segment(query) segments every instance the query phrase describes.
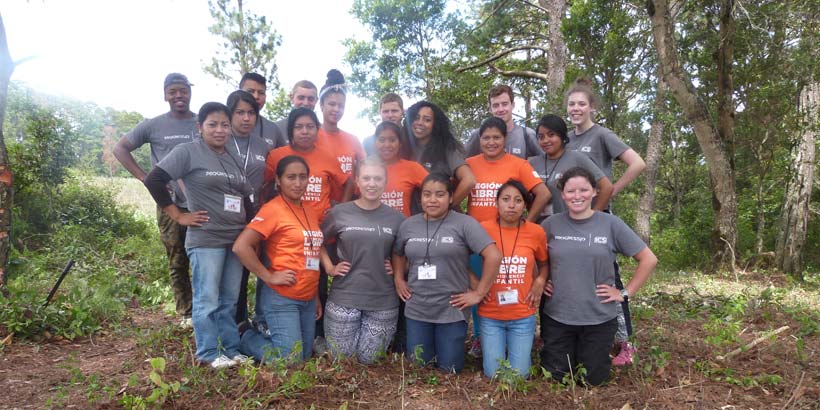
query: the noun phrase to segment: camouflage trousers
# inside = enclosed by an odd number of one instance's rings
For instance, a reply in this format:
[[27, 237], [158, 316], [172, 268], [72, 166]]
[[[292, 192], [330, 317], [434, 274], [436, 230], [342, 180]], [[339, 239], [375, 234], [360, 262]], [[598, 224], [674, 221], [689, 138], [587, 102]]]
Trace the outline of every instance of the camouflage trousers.
[[[189, 271], [189, 260], [185, 248], [185, 242], [187, 227], [180, 225], [170, 218], [159, 206], [157, 209], [157, 221], [161, 239], [165, 247], [169, 265], [169, 270], [176, 307], [176, 311], [178, 315], [186, 317], [191, 317], [192, 313], [192, 289]], [[180, 211], [187, 212], [187, 210], [181, 208]]]

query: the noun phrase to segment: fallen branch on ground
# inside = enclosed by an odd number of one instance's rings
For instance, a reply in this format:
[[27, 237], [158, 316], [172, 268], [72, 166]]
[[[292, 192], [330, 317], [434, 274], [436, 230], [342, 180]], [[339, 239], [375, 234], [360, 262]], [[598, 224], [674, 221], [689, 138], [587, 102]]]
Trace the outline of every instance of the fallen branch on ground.
[[763, 335], [755, 339], [749, 343], [736, 349], [735, 349], [723, 356], [718, 356], [716, 360], [723, 361], [727, 361], [731, 358], [745, 351], [747, 351], [764, 341], [789, 329], [789, 326], [784, 326], [775, 330], [767, 332]]

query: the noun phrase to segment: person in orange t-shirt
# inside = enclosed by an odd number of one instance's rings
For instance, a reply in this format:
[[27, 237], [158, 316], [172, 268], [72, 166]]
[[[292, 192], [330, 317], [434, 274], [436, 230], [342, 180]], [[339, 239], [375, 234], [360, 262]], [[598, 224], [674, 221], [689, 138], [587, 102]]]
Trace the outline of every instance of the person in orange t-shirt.
[[397, 124], [385, 121], [378, 125], [375, 132], [375, 148], [378, 156], [387, 168], [387, 184], [381, 198], [381, 202], [401, 212], [407, 217], [411, 216], [411, 203], [414, 190], [420, 189], [423, 180], [428, 174], [427, 170], [415, 161], [408, 160], [409, 155], [409, 147], [406, 141], [402, 140], [402, 132]]
[[[233, 251], [247, 269], [255, 274], [267, 286], [261, 285], [258, 302], [268, 328], [263, 331], [253, 328], [246, 330], [240, 338], [240, 350], [245, 354], [261, 362], [268, 362], [274, 358], [287, 357], [301, 345], [302, 351], [293, 355], [303, 360], [308, 359], [313, 351], [307, 347], [312, 345], [315, 329], [315, 321], [323, 315], [318, 299], [319, 263], [323, 237], [317, 215], [301, 200], [309, 184], [310, 173], [308, 164], [304, 158], [293, 155], [284, 157], [276, 166], [276, 181], [280, 188], [280, 195], [265, 204], [238, 237], [233, 247]], [[260, 260], [258, 251], [264, 239], [265, 253], [271, 265], [265, 266]]]
[[515, 179], [521, 182], [534, 196], [527, 219], [534, 222], [550, 199], [550, 193], [530, 164], [525, 160], [509, 154], [505, 150], [506, 124], [498, 118], [492, 117], [483, 122], [479, 130], [479, 142], [482, 153], [466, 160], [475, 175], [476, 183], [469, 195], [467, 213], [480, 222], [497, 217], [497, 213], [495, 201], [498, 187], [509, 179]]
[[314, 211], [321, 222], [331, 206], [331, 194], [334, 190], [343, 192], [342, 202], [348, 201], [352, 197], [353, 187], [352, 181], [340, 170], [337, 162], [325, 151], [317, 148], [316, 141], [319, 124], [315, 112], [306, 108], [296, 108], [290, 114], [288, 120], [288, 137], [291, 145], [278, 148], [269, 152], [266, 161], [265, 180], [267, 184], [273, 181], [278, 162], [283, 158], [290, 155], [294, 155], [304, 158], [310, 167], [310, 175], [307, 187], [302, 198], [306, 207]]
[[486, 376], [492, 377], [496, 374], [501, 360], [506, 360], [519, 375], [527, 378], [531, 362], [531, 350], [535, 331], [536, 315], [548, 274], [546, 234], [540, 226], [523, 219], [523, 212], [527, 203], [527, 190], [519, 181], [509, 180], [499, 188], [496, 199], [497, 207], [497, 217], [480, 223], [502, 251], [502, 262], [495, 281], [486, 297], [478, 307], [478, 312], [481, 331], [483, 369]]
[[[319, 130], [317, 146], [333, 155], [337, 160], [342, 171], [348, 175], [352, 175], [356, 161], [364, 159], [366, 155], [360, 141], [356, 136], [339, 129], [338, 124], [344, 114], [346, 98], [346, 88], [344, 76], [337, 70], [333, 69], [328, 72], [326, 82], [320, 91], [319, 100], [323, 116], [322, 126]], [[334, 196], [333, 200], [339, 200], [338, 196]]]

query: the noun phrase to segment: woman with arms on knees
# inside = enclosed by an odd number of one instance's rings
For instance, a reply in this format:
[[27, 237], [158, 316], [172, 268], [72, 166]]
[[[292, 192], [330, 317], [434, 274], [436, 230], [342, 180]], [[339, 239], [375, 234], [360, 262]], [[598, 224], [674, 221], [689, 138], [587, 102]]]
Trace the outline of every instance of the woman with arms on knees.
[[[227, 106], [231, 114], [232, 141], [224, 147], [238, 160], [252, 191], [249, 197], [250, 201], [250, 208], [246, 216], [248, 220], [254, 216], [261, 205], [261, 194], [265, 169], [265, 161], [271, 146], [259, 136], [250, 137], [256, 123], [260, 120], [258, 103], [250, 93], [239, 90], [228, 95]], [[250, 272], [246, 269], [243, 270], [236, 312], [236, 323], [241, 324], [248, 319], [247, 286]]]
[[[266, 284], [260, 290], [259, 304], [268, 328], [262, 332], [252, 327], [244, 332], [241, 339], [242, 351], [260, 361], [267, 362], [275, 358], [292, 356], [297, 360], [307, 360], [312, 352], [311, 347], [315, 330], [315, 320], [323, 314], [318, 301], [319, 260], [323, 239], [317, 214], [302, 199], [309, 185], [310, 169], [305, 159], [292, 155], [283, 158], [277, 162], [275, 177], [279, 195], [265, 204], [236, 240], [233, 250], [245, 267], [256, 275]], [[265, 243], [264, 251], [270, 263], [269, 268], [261, 262], [258, 255], [263, 239]]]
[[[599, 386], [607, 380], [611, 366], [609, 351], [618, 326], [617, 318], [617, 304], [637, 293], [657, 265], [657, 257], [622, 220], [610, 214], [592, 210], [592, 201], [596, 194], [596, 184], [593, 175], [582, 168], [573, 168], [564, 173], [558, 184], [568, 211], [554, 215], [541, 223], [547, 235], [551, 286], [545, 287], [547, 299], [544, 305], [544, 347], [541, 358], [542, 364], [558, 381], [579, 364], [586, 369], [585, 382]], [[614, 262], [618, 253], [633, 257], [638, 263], [635, 273], [623, 290], [616, 289]]]
[[416, 162], [408, 160], [410, 152], [410, 148], [399, 126], [392, 122], [382, 122], [376, 127], [374, 143], [377, 155], [387, 169], [387, 181], [382, 198], [382, 202], [402, 213], [408, 218], [411, 214], [411, 203], [414, 190], [420, 190], [422, 181], [428, 174], [427, 170]]
[[[600, 105], [600, 99], [594, 91], [590, 79], [580, 78], [565, 92], [565, 101], [569, 118], [574, 128], [569, 134], [569, 142], [567, 149], [580, 152], [588, 156], [612, 182], [612, 159], [619, 159], [626, 164], [627, 168], [618, 180], [613, 182], [612, 195], [613, 198], [630, 183], [639, 176], [646, 166], [642, 158], [610, 130], [593, 122], [593, 114]], [[620, 353], [612, 360], [613, 365], [620, 366], [632, 364], [634, 354], [636, 350], [628, 341], [628, 337], [632, 335], [631, 319], [628, 302], [622, 302], [618, 317], [618, 330], [614, 341], [620, 348]], [[616, 285], [619, 289], [623, 288], [617, 263], [615, 264]], [[608, 202], [604, 210], [608, 213], [610, 208]]]
[[461, 143], [454, 137], [450, 128], [450, 121], [442, 110], [436, 105], [427, 101], [421, 101], [408, 108], [405, 122], [410, 125], [406, 127], [411, 137], [410, 143], [413, 148], [413, 159], [431, 173], [441, 173], [456, 181], [451, 203], [458, 209], [462, 200], [466, 198], [475, 183], [475, 177], [469, 166], [465, 163], [464, 149]]
[[507, 360], [510, 366], [522, 377], [528, 377], [531, 363], [531, 352], [535, 330], [536, 314], [547, 277], [547, 254], [545, 233], [541, 227], [524, 219], [523, 214], [530, 194], [518, 180], [509, 180], [499, 188], [496, 196], [497, 217], [480, 223], [500, 249], [502, 254], [501, 266], [487, 298], [478, 306], [484, 373], [489, 377], [494, 377], [502, 360]]
[[[176, 222], [189, 227], [185, 247], [191, 263], [193, 281], [193, 322], [196, 345], [196, 359], [215, 368], [229, 367], [249, 359], [239, 353], [239, 339], [235, 315], [242, 271], [242, 264], [230, 249], [245, 223], [248, 210], [244, 199], [251, 193], [239, 160], [226, 150], [225, 145], [231, 143], [230, 128], [231, 113], [222, 103], [210, 102], [203, 105], [198, 114], [198, 123], [202, 138], [189, 143], [179, 145], [152, 169], [144, 183], [159, 206]], [[165, 185], [172, 180], [182, 180], [186, 188], [190, 213], [181, 213], [171, 200]]]
[[334, 278], [325, 309], [324, 327], [329, 350], [335, 356], [355, 357], [362, 363], [373, 363], [386, 353], [386, 349], [396, 330], [399, 302], [395, 290], [390, 259], [393, 245], [401, 223], [404, 219], [403, 215], [380, 201], [387, 178], [386, 167], [377, 159], [372, 157], [357, 163], [354, 174], [355, 182], [361, 194], [358, 199], [334, 206], [321, 225], [324, 236], [328, 242], [335, 240], [338, 263], [334, 263], [323, 248], [321, 261], [328, 274]]
[[612, 190], [612, 185], [609, 179], [591, 159], [583, 153], [565, 149], [569, 141], [566, 124], [562, 118], [552, 114], [541, 117], [536, 128], [539, 144], [545, 155], [529, 157], [528, 161], [535, 170], [551, 192], [551, 200], [543, 211], [540, 219], [544, 219], [550, 215], [566, 211], [566, 206], [557, 187], [557, 183], [565, 171], [575, 167], [581, 167], [593, 174], [598, 190], [593, 209], [598, 211], [602, 211], [607, 208]]
[[[403, 275], [394, 274], [396, 290], [400, 298], [406, 302], [405, 313], [407, 320], [407, 350], [420, 362], [429, 363], [435, 358], [439, 369], [448, 372], [460, 372], [464, 365], [464, 344], [467, 330], [465, 309], [478, 303], [486, 296], [498, 272], [501, 256], [498, 249], [484, 229], [472, 218], [451, 210], [453, 191], [448, 175], [431, 174], [423, 181], [421, 194], [423, 212], [406, 219], [401, 225], [394, 249], [393, 267], [396, 272], [403, 272], [406, 265], [409, 279], [405, 281]], [[479, 253], [483, 258], [483, 274], [480, 281], [472, 281], [468, 268], [469, 253]]]

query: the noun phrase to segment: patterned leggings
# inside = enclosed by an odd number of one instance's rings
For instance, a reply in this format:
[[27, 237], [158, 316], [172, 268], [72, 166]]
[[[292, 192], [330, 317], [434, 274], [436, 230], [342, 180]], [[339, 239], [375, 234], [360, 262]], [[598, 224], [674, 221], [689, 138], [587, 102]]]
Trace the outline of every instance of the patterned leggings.
[[325, 319], [324, 323], [325, 335], [332, 355], [338, 357], [351, 357], [356, 356], [360, 362], [367, 364], [373, 363], [386, 354], [387, 347], [396, 331], [399, 308], [376, 311], [364, 311], [353, 308], [343, 307], [328, 300], [324, 313]]

